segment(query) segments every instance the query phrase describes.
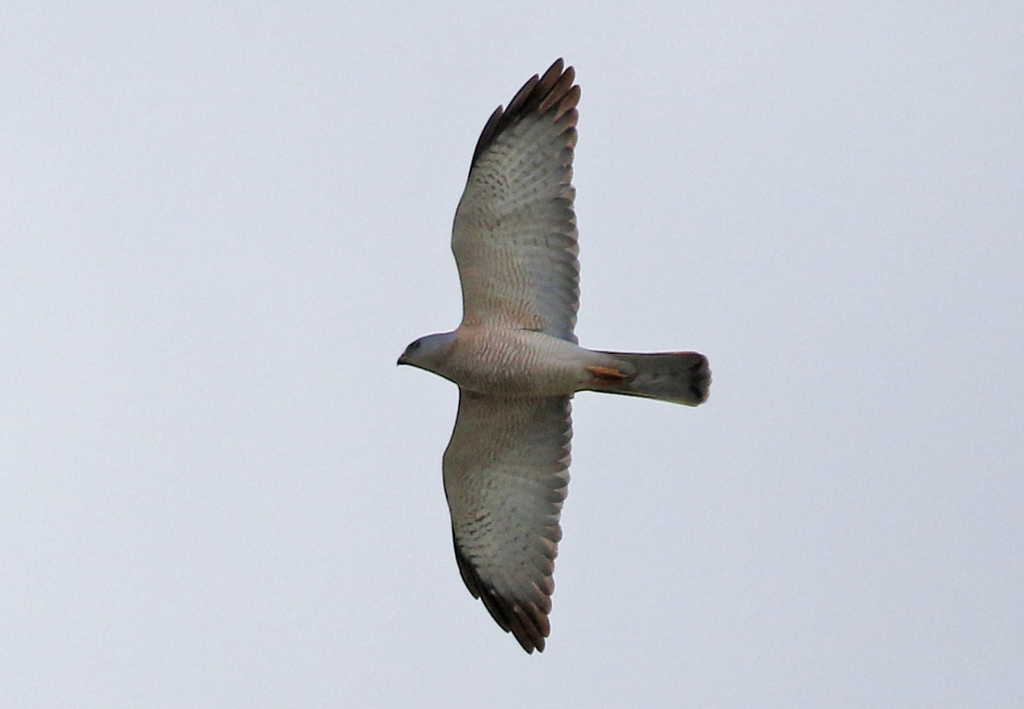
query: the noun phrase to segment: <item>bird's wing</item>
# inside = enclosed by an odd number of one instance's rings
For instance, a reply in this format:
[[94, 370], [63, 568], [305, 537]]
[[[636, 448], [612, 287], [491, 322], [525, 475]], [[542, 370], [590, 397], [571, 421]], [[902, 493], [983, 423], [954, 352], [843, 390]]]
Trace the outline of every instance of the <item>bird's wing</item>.
[[540, 331], [575, 343], [574, 329], [579, 299], [579, 273], [577, 235], [573, 202], [575, 193], [571, 183], [580, 90], [574, 82], [574, 70], [559, 59], [541, 78], [533, 76], [515, 96], [504, 111], [500, 106], [491, 116], [477, 142], [467, 184], [455, 215], [452, 244], [461, 279], [464, 310], [463, 325], [490, 325]]
[[452, 438], [444, 455], [443, 478], [452, 520], [456, 557], [463, 580], [474, 597], [480, 598], [498, 624], [515, 637], [526, 651], [543, 650], [549, 630], [554, 561], [561, 532], [558, 519], [569, 481], [571, 425], [569, 397], [535, 398], [500, 398], [460, 392], [460, 406]]

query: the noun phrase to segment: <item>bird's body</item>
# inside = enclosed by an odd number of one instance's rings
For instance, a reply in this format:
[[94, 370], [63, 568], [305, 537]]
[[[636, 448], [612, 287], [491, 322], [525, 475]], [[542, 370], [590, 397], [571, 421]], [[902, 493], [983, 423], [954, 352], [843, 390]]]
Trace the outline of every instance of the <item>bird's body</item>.
[[512, 632], [525, 651], [543, 650], [549, 630], [553, 566], [561, 533], [559, 518], [569, 479], [572, 397], [577, 391], [590, 390], [651, 398], [694, 406], [706, 400], [711, 379], [705, 356], [692, 352], [640, 354], [589, 350], [578, 345], [574, 332], [579, 295], [578, 247], [571, 179], [579, 94], [572, 69], [559, 60], [541, 77], [533, 76], [504, 110], [499, 106], [486, 125], [476, 147], [467, 185], [456, 213], [452, 242], [463, 291], [464, 319], [455, 331], [422, 337], [408, 346], [399, 361], [442, 375], [460, 386], [460, 402], [456, 425], [443, 460], [444, 486], [450, 509], [457, 562], [464, 582], [504, 630]]
[[456, 332], [443, 356], [431, 363], [429, 370], [456, 383], [464, 390], [475, 394], [508, 397], [535, 397], [569, 395], [586, 387], [593, 377], [587, 370], [588, 366], [613, 366], [615, 358], [588, 350], [574, 343], [536, 331], [462, 325]]

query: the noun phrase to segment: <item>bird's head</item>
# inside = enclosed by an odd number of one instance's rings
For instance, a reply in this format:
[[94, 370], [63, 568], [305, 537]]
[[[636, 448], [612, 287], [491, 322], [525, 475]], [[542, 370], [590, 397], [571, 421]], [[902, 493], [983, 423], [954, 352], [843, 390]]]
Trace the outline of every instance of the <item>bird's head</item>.
[[410, 365], [437, 373], [449, 354], [455, 339], [455, 332], [428, 335], [420, 338], [409, 344], [397, 361], [398, 365]]

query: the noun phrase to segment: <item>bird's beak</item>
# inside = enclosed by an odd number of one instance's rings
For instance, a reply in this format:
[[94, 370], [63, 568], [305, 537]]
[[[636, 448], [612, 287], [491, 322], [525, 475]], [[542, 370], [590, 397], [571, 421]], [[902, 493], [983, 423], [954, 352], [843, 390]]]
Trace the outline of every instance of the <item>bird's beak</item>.
[[404, 353], [403, 354], [403, 355], [398, 358], [396, 366], [406, 364]]

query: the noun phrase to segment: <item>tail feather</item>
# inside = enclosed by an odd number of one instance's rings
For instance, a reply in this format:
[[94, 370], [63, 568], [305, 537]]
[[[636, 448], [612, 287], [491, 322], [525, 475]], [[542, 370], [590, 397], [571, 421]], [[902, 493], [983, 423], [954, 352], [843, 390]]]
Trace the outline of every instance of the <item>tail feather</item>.
[[623, 376], [609, 376], [602, 371], [593, 373], [590, 389], [597, 391], [650, 398], [693, 406], [703, 403], [708, 398], [711, 375], [707, 359], [704, 355], [695, 352], [643, 353], [600, 352], [615, 359], [614, 369]]

